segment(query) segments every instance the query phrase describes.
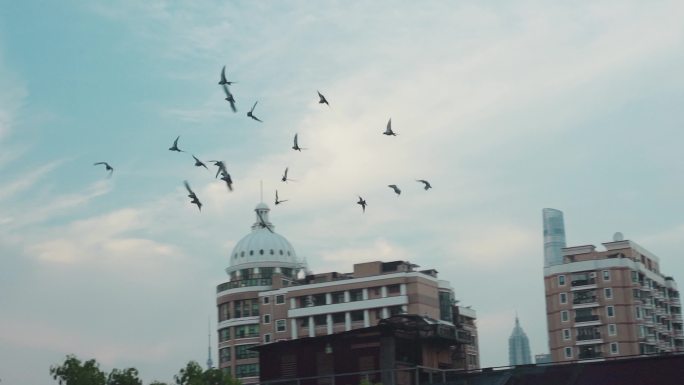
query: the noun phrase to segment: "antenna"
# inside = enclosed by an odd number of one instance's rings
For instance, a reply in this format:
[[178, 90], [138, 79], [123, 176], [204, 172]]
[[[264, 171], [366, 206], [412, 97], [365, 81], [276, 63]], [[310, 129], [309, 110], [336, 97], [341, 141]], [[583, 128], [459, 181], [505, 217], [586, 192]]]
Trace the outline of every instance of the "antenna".
[[260, 202], [263, 203], [263, 180], [260, 180]]
[[213, 367], [213, 362], [211, 356], [211, 333], [210, 316], [208, 316], [208, 358], [206, 363], [207, 365], [207, 369], [212, 369]]

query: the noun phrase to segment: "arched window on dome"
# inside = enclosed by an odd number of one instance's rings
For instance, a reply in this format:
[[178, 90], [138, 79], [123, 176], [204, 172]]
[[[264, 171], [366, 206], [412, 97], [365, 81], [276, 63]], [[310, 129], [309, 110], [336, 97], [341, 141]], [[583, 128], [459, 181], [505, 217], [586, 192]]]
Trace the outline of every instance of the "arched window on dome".
[[253, 256], [254, 252], [253, 250], [250, 250], [249, 253], [250, 256]]
[[263, 255], [264, 254], [264, 250], [262, 249], [260, 249], [259, 252], [260, 255]]
[[291, 256], [291, 255], [290, 251], [287, 251], [287, 255], [290, 256]]
[[245, 252], [243, 250], [241, 253], [241, 257], [244, 257], [245, 256]]
[[274, 250], [272, 249], [270, 249], [270, 255], [274, 255]]
[[282, 257], [283, 253], [283, 250], [279, 250], [279, 253]]

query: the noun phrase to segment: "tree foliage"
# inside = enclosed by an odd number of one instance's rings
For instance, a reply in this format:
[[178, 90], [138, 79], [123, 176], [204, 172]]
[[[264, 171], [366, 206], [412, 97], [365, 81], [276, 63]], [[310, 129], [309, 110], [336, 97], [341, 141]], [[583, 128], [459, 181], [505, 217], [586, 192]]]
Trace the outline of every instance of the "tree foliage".
[[141, 380], [139, 378], [137, 369], [133, 368], [128, 368], [121, 370], [117, 369], [113, 369], [109, 375], [107, 381], [107, 385], [143, 385]]
[[239, 381], [226, 374], [219, 369], [207, 369], [205, 372], [198, 363], [194, 361], [189, 361], [185, 368], [181, 369], [175, 377], [176, 385], [240, 385]]
[[87, 361], [83, 363], [73, 355], [68, 355], [61, 366], [50, 366], [50, 373], [55, 380], [61, 385], [106, 385], [106, 374], [99, 369], [99, 364], [93, 359]]

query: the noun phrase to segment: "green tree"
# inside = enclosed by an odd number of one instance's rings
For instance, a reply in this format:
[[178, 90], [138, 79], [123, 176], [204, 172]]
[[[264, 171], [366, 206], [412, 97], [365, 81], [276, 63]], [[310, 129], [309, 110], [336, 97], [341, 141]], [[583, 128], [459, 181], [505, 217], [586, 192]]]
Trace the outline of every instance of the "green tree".
[[174, 376], [176, 385], [240, 385], [239, 381], [226, 374], [221, 369], [207, 369], [205, 372], [198, 363], [194, 361], [189, 361], [185, 368], [181, 369], [178, 374]]
[[87, 361], [83, 363], [73, 355], [68, 355], [61, 366], [50, 366], [50, 373], [55, 380], [61, 385], [106, 385], [106, 374], [99, 369], [99, 364], [93, 359]]
[[158, 381], [157, 382], [156, 380], [149, 384], [150, 385], [168, 385], [168, 384], [164, 382]]
[[117, 369], [113, 369], [109, 375], [107, 381], [106, 385], [142, 385], [142, 382], [139, 378], [137, 369], [133, 368], [128, 368], [123, 370]]

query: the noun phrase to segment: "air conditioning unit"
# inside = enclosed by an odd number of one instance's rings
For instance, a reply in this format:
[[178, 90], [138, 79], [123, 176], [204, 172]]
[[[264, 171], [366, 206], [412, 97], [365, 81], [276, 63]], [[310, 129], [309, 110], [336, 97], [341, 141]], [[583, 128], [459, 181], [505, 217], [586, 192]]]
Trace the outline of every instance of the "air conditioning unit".
[[590, 272], [589, 274], [589, 278], [596, 278], [596, 272]]

